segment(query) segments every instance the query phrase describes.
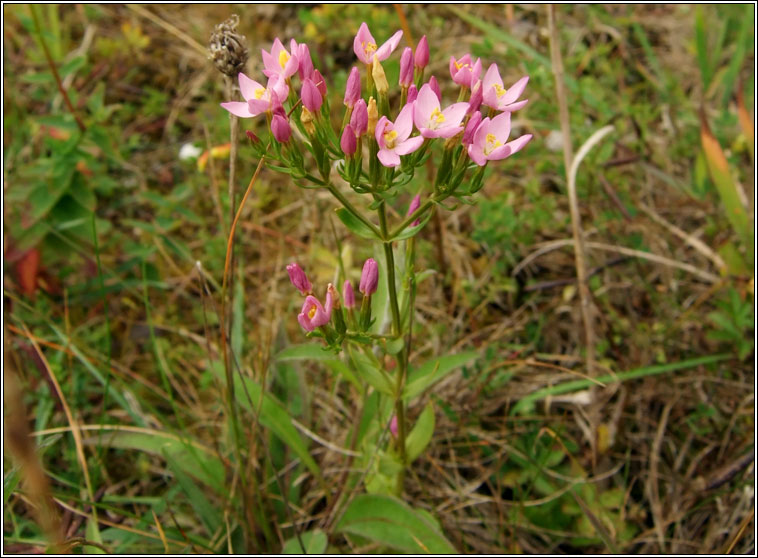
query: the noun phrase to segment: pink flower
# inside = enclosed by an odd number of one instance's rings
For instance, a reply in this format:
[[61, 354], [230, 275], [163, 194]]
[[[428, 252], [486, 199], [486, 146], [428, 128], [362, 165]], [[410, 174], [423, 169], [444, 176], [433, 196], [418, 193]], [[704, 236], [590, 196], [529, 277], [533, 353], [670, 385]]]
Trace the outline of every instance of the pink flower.
[[467, 102], [454, 103], [442, 111], [440, 109], [440, 101], [428, 83], [421, 88], [414, 104], [413, 121], [423, 137], [430, 138], [449, 138], [464, 130], [460, 124], [469, 106]]
[[[420, 195], [416, 195], [412, 200], [409, 206], [406, 216], [407, 217], [413, 214], [420, 206]], [[420, 220], [416, 218], [411, 224], [412, 228], [420, 224]]]
[[327, 291], [326, 298], [326, 307], [322, 306], [318, 299], [311, 295], [307, 296], [303, 305], [300, 313], [297, 318], [299, 323], [306, 331], [310, 332], [319, 327], [325, 325], [330, 321], [333, 304], [332, 294]]
[[526, 76], [519, 80], [508, 90], [505, 89], [496, 64], [492, 64], [487, 71], [483, 80], [483, 103], [488, 106], [496, 110], [512, 112], [521, 108], [527, 104], [528, 100], [516, 102], [523, 92], [530, 77]]
[[400, 112], [394, 124], [383, 115], [376, 124], [375, 136], [379, 146], [378, 158], [385, 167], [394, 167], [400, 164], [400, 155], [406, 155], [418, 149], [423, 143], [423, 137], [419, 136], [409, 138], [413, 128], [413, 104], [406, 104]]
[[290, 139], [292, 131], [289, 123], [286, 117], [279, 114], [274, 114], [271, 123], [271, 130], [274, 137], [279, 143], [285, 143]]
[[323, 101], [322, 95], [312, 79], [310, 78], [305, 78], [301, 91], [301, 97], [303, 106], [307, 108], [312, 113], [317, 113], [321, 108]]
[[306, 295], [312, 291], [312, 286], [305, 273], [297, 263], [290, 263], [286, 268], [290, 278], [291, 283], [304, 295]]
[[363, 99], [359, 99], [355, 105], [350, 120], [350, 126], [352, 127], [356, 137], [361, 136], [366, 133], [368, 125], [368, 114], [366, 102]]
[[349, 107], [353, 107], [360, 98], [361, 94], [360, 78], [360, 74], [357, 68], [353, 67], [348, 77], [346, 84], [346, 89], [344, 97], [344, 104]]
[[358, 290], [366, 296], [369, 296], [375, 292], [378, 284], [378, 267], [377, 263], [373, 258], [369, 258], [364, 264]]
[[355, 297], [352, 285], [349, 280], [345, 280], [343, 288], [344, 307], [348, 309], [355, 307]]
[[263, 74], [269, 77], [279, 76], [285, 79], [290, 77], [298, 71], [299, 65], [299, 60], [293, 51], [292, 55], [286, 50], [280, 40], [276, 38], [272, 46], [270, 53], [262, 49], [262, 56], [264, 64]]
[[400, 64], [399, 85], [406, 88], [410, 86], [413, 81], [414, 68], [413, 63], [413, 53], [411, 47], [405, 47], [401, 56]]
[[511, 128], [511, 112], [503, 112], [492, 119], [484, 118], [474, 133], [473, 141], [468, 147], [469, 156], [476, 164], [483, 166], [487, 161], [504, 159], [521, 150], [533, 137], [530, 133], [507, 143]]
[[402, 31], [398, 31], [379, 48], [364, 21], [354, 39], [354, 51], [359, 60], [366, 64], [372, 64], [374, 56], [381, 62], [389, 57], [398, 45], [403, 33]]
[[415, 66], [420, 69], [423, 69], [428, 64], [429, 58], [429, 48], [426, 36], [425, 35], [420, 39], [416, 48], [415, 57]]
[[477, 59], [476, 62], [473, 62], [470, 54], [466, 54], [457, 60], [452, 55], [449, 62], [449, 68], [451, 76], [454, 82], [462, 86], [471, 87], [479, 78], [482, 66], [481, 59]]
[[340, 146], [343, 152], [347, 157], [351, 157], [356, 151], [357, 147], [357, 142], [355, 133], [351, 125], [349, 123], [343, 131], [340, 142]]
[[276, 106], [281, 104], [281, 100], [286, 99], [289, 89], [285, 81], [276, 76], [270, 78], [266, 87], [248, 77], [243, 72], [238, 75], [240, 90], [245, 101], [240, 103], [236, 101], [221, 103], [222, 107], [238, 117], [247, 118], [256, 116], [264, 112], [270, 111]]

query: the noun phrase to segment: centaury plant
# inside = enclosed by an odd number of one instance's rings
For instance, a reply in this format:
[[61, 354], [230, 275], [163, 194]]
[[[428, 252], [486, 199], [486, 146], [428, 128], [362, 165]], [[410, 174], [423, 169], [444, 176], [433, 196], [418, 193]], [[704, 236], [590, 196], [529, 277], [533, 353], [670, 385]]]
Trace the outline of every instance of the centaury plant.
[[[414, 51], [406, 47], [400, 56], [399, 95], [391, 91], [382, 64], [397, 48], [403, 35], [400, 30], [379, 46], [364, 22], [354, 38], [354, 52], [361, 63], [350, 71], [343, 98], [344, 110], [339, 129], [332, 125], [326, 80], [313, 64], [308, 46], [292, 40], [288, 50], [278, 38], [269, 51], [262, 51], [265, 84], [239, 73], [239, 88], [244, 101], [226, 101], [220, 106], [239, 118], [265, 116], [270, 134], [262, 139], [249, 132], [255, 154], [271, 168], [290, 176], [294, 185], [308, 189], [324, 189], [332, 194], [340, 206], [335, 212], [342, 223], [359, 238], [380, 245], [381, 261], [365, 260], [358, 288], [362, 300], [358, 301], [348, 271], [340, 268], [341, 294], [334, 285], [313, 285], [297, 261], [286, 266], [291, 282], [305, 299], [296, 317], [306, 337], [320, 339], [324, 350], [344, 355], [363, 402], [364, 416], [357, 446], [362, 452], [367, 492], [401, 495], [405, 471], [430, 442], [434, 426], [434, 410], [429, 403], [412, 427], [406, 408], [440, 377], [470, 359], [474, 354], [452, 355], [409, 367], [416, 288], [415, 238], [438, 208], [452, 210], [461, 203], [471, 203], [471, 197], [482, 187], [484, 171], [489, 162], [503, 160], [520, 151], [533, 136], [526, 134], [511, 141], [511, 113], [527, 104], [520, 99], [529, 78], [525, 77], [506, 90], [497, 65], [492, 64], [482, 77], [483, 62], [467, 54], [449, 59], [450, 76], [461, 89], [456, 103], [443, 101], [437, 79], [424, 73], [429, 61], [429, 48], [425, 36]], [[433, 180], [416, 172], [432, 156], [438, 162]], [[391, 205], [405, 217], [392, 222], [388, 210]], [[389, 328], [383, 318], [388, 308]]]

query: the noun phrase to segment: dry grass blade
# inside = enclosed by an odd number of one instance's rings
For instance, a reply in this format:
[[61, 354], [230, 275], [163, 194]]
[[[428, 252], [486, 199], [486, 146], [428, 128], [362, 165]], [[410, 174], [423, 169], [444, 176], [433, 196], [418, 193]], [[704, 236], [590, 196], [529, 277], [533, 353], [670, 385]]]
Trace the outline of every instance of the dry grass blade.
[[81, 431], [77, 421], [74, 417], [69, 406], [59, 382], [44, 354], [29, 330], [24, 324], [23, 326], [24, 331], [31, 343], [55, 388], [57, 394], [62, 406], [68, 422], [74, 439], [76, 455], [82, 469], [88, 496], [93, 505], [92, 510], [92, 514], [95, 530], [99, 538], [99, 533], [97, 530], [97, 511], [94, 505], [95, 498], [85, 454], [84, 453]]
[[206, 48], [194, 39], [170, 23], [138, 5], [132, 4], [127, 4], [127, 7], [133, 11], [151, 21], [165, 30], [174, 35], [190, 46], [204, 59], [208, 57], [208, 52]]

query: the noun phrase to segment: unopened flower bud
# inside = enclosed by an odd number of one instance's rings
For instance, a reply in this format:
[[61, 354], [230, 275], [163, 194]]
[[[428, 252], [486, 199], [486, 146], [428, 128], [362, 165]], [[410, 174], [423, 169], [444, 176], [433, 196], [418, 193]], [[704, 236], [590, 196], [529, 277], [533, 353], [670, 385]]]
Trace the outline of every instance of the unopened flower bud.
[[344, 104], [347, 106], [352, 108], [361, 96], [360, 74], [358, 68], [354, 67], [353, 66], [347, 80], [344, 98]]
[[290, 278], [291, 283], [304, 295], [306, 295], [312, 292], [312, 285], [305, 273], [297, 263], [290, 263], [286, 268]]
[[428, 82], [430, 87], [440, 101], [441, 101], [441, 94], [440, 87], [436, 79], [436, 77], [432, 76]]
[[313, 72], [312, 79], [319, 91], [323, 98], [327, 93], [327, 88], [325, 79], [318, 69], [315, 69]]
[[389, 87], [384, 70], [381, 64], [376, 56], [374, 56], [372, 67], [372, 77], [374, 81], [377, 91], [378, 95], [386, 95], [388, 91]]
[[303, 83], [301, 91], [301, 97], [303, 106], [308, 109], [312, 113], [317, 113], [321, 108], [323, 101], [323, 97], [312, 79], [306, 78]]
[[296, 44], [296, 40], [292, 39], [291, 44], [291, 52], [298, 57], [298, 74], [301, 80], [312, 77], [314, 69], [308, 45], [304, 43]]
[[301, 113], [300, 120], [303, 125], [305, 129], [307, 134], [311, 136], [315, 134], [315, 127], [313, 123], [314, 118], [312, 113], [303, 105]]
[[469, 101], [469, 106], [466, 112], [466, 115], [470, 115], [476, 111], [478, 111], [482, 103], [483, 99], [483, 85], [481, 80], [478, 80], [475, 85], [472, 86], [471, 95]]
[[397, 438], [398, 434], [398, 419], [397, 415], [393, 415], [393, 416], [390, 422], [390, 427], [389, 425], [390, 432], [394, 438]]
[[341, 137], [340, 144], [341, 149], [347, 157], [351, 157], [356, 151], [357, 147], [357, 142], [356, 135], [351, 125], [348, 124], [345, 128]]
[[253, 145], [256, 145], [262, 142], [260, 139], [254, 132], [250, 130], [246, 130], [246, 134], [249, 139]]
[[360, 292], [367, 296], [369, 296], [376, 291], [378, 283], [378, 267], [377, 263], [373, 258], [369, 258], [365, 263], [362, 272], [359, 288]]
[[272, 118], [271, 129], [274, 138], [281, 143], [285, 143], [291, 138], [291, 128], [287, 119], [279, 114], [275, 114]]
[[415, 66], [421, 69], [425, 68], [429, 61], [429, 48], [426, 36], [425, 35], [420, 39], [416, 48], [415, 57]]
[[368, 124], [367, 129], [367, 133], [373, 137], [379, 117], [378, 111], [375, 99], [370, 96], [367, 108]]
[[333, 305], [333, 309], [340, 309], [340, 296], [333, 284], [329, 283], [327, 289], [328, 296], [331, 295]]
[[473, 139], [477, 128], [482, 120], [482, 113], [479, 111], [475, 111], [471, 116], [465, 128], [462, 140], [463, 145], [467, 146], [473, 143]]
[[347, 309], [352, 309], [355, 305], [355, 297], [352, 285], [349, 280], [345, 280], [343, 287], [344, 307]]
[[406, 103], [411, 103], [415, 101], [418, 95], [418, 90], [415, 84], [411, 84], [411, 85], [408, 90], [407, 99]]
[[[414, 213], [420, 206], [420, 195], [416, 195], [412, 200], [409, 206], [408, 213], [407, 211], [406, 217], [408, 217]], [[420, 220], [416, 218], [411, 224], [412, 228], [420, 224]]]
[[368, 124], [368, 114], [366, 102], [363, 99], [359, 99], [355, 105], [350, 120], [350, 124], [356, 136], [359, 137], [366, 133]]
[[413, 66], [413, 53], [411, 47], [405, 47], [401, 56], [400, 64], [399, 85], [405, 88], [409, 87], [413, 81], [413, 75], [414, 71]]

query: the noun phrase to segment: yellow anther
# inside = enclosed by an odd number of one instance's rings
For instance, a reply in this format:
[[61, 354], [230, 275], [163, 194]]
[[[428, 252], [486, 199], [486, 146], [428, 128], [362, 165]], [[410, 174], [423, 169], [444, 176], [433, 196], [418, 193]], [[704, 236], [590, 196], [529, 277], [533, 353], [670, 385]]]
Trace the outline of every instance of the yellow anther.
[[388, 149], [392, 149], [395, 147], [396, 141], [398, 135], [396, 131], [392, 130], [393, 131], [386, 132], [383, 137], [384, 137], [385, 144]]
[[317, 308], [314, 304], [308, 312], [308, 315], [309, 319], [313, 319], [317, 311]]
[[446, 121], [445, 117], [439, 109], [440, 108], [435, 108], [430, 117], [430, 122], [437, 125], [441, 124]]
[[282, 50], [279, 55], [278, 61], [282, 69], [283, 68], [284, 68], [290, 57], [286, 51]]
[[368, 42], [368, 43], [364, 41], [363, 43], [362, 41], [362, 46], [364, 50], [367, 55], [370, 55], [377, 50], [377, 45], [374, 43]]
[[263, 95], [264, 95], [266, 90], [263, 88], [259, 88], [254, 91], [254, 97], [259, 100], [262, 99]]
[[494, 84], [494, 87], [498, 98], [503, 96], [506, 92], [506, 89], [502, 86], [498, 84]]
[[460, 63], [456, 61], [457, 62], [454, 62], [455, 67], [459, 70], [462, 68], [468, 68], [470, 67], [468, 63]]
[[486, 137], [486, 145], [484, 151], [485, 154], [488, 155], [496, 148], [503, 145], [500, 141], [499, 142], [494, 134], [488, 133]]

